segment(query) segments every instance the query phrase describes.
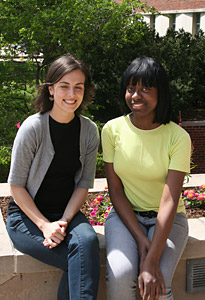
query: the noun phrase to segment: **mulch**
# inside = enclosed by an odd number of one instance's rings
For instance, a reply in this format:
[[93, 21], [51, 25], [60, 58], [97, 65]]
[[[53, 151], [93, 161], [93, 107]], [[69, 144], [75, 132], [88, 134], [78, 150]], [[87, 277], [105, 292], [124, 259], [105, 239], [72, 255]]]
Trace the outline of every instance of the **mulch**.
[[[90, 219], [90, 214], [93, 209], [90, 205], [91, 202], [99, 195], [103, 195], [103, 193], [99, 193], [101, 192], [97, 193], [89, 193], [86, 201], [81, 209], [81, 211], [85, 214], [88, 219], [89, 221]], [[7, 217], [7, 212], [8, 204], [10, 200], [11, 197], [9, 196], [5, 197], [0, 197], [0, 207], [3, 217], [5, 223], [6, 223]]]
[[[88, 198], [83, 206], [81, 210], [86, 216], [88, 219], [89, 220], [91, 219], [90, 214], [93, 209], [90, 205], [93, 200], [99, 195], [103, 195], [103, 191], [102, 193], [98, 192], [100, 193], [88, 193]], [[205, 210], [200, 208], [186, 208], [186, 212], [187, 218], [196, 218], [205, 217]], [[10, 196], [6, 197], [0, 197], [0, 209], [1, 209], [4, 221], [6, 224], [7, 215], [7, 211], [8, 203], [10, 199]]]

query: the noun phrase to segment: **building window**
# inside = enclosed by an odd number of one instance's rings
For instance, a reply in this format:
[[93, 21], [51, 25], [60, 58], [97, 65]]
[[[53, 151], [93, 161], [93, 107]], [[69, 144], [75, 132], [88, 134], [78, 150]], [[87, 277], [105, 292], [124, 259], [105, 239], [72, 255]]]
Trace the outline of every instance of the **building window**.
[[170, 15], [169, 24], [169, 28], [173, 29], [175, 32], [176, 28], [176, 14], [172, 14]]
[[200, 25], [201, 18], [201, 14], [199, 13], [194, 13], [193, 16], [193, 27], [192, 31], [193, 35], [198, 34], [200, 29], [201, 23]]
[[201, 17], [200, 13], [197, 13], [196, 16], [196, 34], [198, 34], [200, 29], [200, 21]]
[[150, 18], [150, 27], [153, 29], [155, 29], [155, 19], [156, 21], [155, 15], [151, 15]]

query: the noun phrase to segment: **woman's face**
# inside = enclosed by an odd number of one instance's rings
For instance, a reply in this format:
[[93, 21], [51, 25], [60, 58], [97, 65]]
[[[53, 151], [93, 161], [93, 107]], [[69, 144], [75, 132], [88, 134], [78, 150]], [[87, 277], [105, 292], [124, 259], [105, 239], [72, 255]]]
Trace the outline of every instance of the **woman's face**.
[[155, 117], [155, 111], [158, 101], [158, 89], [154, 87], [147, 87], [143, 86], [141, 81], [139, 81], [134, 87], [132, 84], [132, 77], [129, 84], [126, 89], [125, 98], [126, 102], [128, 106], [132, 112], [134, 117], [144, 118], [153, 122], [153, 121]]
[[50, 95], [54, 96], [54, 102], [53, 107], [50, 114], [55, 120], [59, 121], [63, 119], [71, 119], [74, 117], [74, 113], [81, 104], [83, 100], [85, 85], [85, 75], [79, 68], [68, 73], [62, 77], [59, 81], [49, 88]]

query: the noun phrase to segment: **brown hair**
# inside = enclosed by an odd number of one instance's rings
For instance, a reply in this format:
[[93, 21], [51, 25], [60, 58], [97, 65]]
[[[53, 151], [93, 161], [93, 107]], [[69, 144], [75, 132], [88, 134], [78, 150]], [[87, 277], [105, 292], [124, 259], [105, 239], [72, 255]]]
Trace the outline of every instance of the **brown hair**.
[[53, 101], [48, 100], [50, 96], [48, 86], [51, 86], [56, 83], [66, 74], [72, 71], [77, 69], [81, 70], [85, 77], [85, 88], [84, 93], [83, 100], [81, 104], [76, 111], [77, 114], [80, 114], [84, 110], [87, 105], [91, 103], [94, 92], [94, 84], [92, 83], [92, 79], [91, 74], [89, 70], [84, 63], [72, 55], [68, 53], [60, 57], [53, 62], [50, 67], [47, 73], [46, 78], [44, 83], [39, 87], [37, 96], [34, 103], [36, 111], [43, 114], [52, 109], [53, 105]]

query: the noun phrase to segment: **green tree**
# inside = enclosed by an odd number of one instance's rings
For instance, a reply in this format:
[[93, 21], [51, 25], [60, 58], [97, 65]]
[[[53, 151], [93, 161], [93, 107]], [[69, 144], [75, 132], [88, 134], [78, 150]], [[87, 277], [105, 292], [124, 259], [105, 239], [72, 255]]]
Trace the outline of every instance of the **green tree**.
[[205, 37], [203, 32], [201, 32], [193, 38], [191, 34], [182, 30], [178, 32], [171, 30], [169, 30], [165, 36], [160, 39], [159, 58], [163, 63], [169, 74], [171, 89], [171, 93], [175, 117], [176, 119], [180, 109], [185, 114], [187, 110], [192, 111], [190, 110], [197, 107], [199, 108], [204, 106], [203, 101], [205, 90], [205, 59], [204, 55], [205, 43]]
[[141, 9], [145, 10], [145, 5], [140, 1], [130, 1], [126, 0], [119, 4], [111, 0], [51, 0], [24, 0], [18, 1], [12, 0], [0, 1], [0, 28], [4, 29], [1, 33], [1, 46], [10, 58], [12, 53], [14, 57], [18, 55], [19, 48], [18, 45], [22, 45], [22, 50], [31, 61], [35, 62], [36, 74], [36, 84], [38, 85], [41, 78], [41, 71], [46, 66], [56, 57], [66, 52], [71, 52], [80, 57], [85, 56], [84, 49], [89, 50], [88, 57], [92, 55], [92, 50], [97, 46], [105, 51], [108, 49], [117, 45], [118, 47], [123, 43], [133, 39], [139, 39], [143, 32], [142, 15], [135, 11]]

